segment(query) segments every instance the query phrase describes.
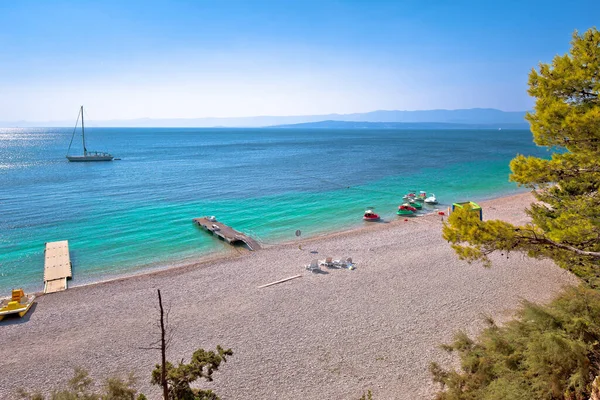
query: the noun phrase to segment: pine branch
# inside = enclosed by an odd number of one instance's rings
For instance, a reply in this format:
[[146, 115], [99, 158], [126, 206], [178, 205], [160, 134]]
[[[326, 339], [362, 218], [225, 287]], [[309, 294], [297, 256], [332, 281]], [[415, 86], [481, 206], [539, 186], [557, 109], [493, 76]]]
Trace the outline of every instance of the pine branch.
[[519, 235], [518, 240], [522, 240], [526, 241], [530, 244], [544, 244], [549, 245], [553, 247], [565, 250], [570, 251], [579, 255], [587, 256], [596, 259], [600, 259], [600, 252], [582, 250], [578, 248], [573, 246], [560, 243], [554, 241], [545, 237], [538, 237], [536, 233], [532, 231], [534, 237], [520, 236]]

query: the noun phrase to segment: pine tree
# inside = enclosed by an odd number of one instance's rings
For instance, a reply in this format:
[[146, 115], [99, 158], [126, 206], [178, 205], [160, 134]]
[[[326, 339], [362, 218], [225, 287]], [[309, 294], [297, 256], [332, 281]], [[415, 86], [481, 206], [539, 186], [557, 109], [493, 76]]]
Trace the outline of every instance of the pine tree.
[[[220, 398], [211, 390], [192, 388], [191, 385], [198, 379], [203, 378], [208, 381], [213, 381], [212, 374], [219, 369], [220, 364], [227, 361], [227, 356], [233, 355], [232, 349], [224, 349], [218, 345], [216, 351], [206, 351], [202, 348], [195, 351], [189, 364], [184, 364], [182, 360], [176, 367], [171, 362], [166, 362], [166, 380], [168, 392], [168, 399], [173, 400], [219, 400]], [[157, 385], [162, 385], [162, 380], [161, 375], [163, 370], [161, 365], [156, 365], [152, 375], [151, 383]]]
[[529, 94], [536, 98], [534, 111], [527, 114], [535, 144], [547, 147], [552, 155], [547, 159], [518, 155], [511, 163], [511, 180], [532, 190], [537, 202], [526, 210], [532, 221], [524, 226], [515, 226], [503, 221], [480, 221], [476, 214], [458, 209], [452, 213], [443, 229], [443, 236], [450, 242], [460, 258], [470, 261], [479, 260], [490, 266], [489, 254], [493, 252], [523, 251], [532, 257], [550, 259], [583, 278], [587, 285], [569, 289], [547, 307], [526, 303], [518, 318], [500, 327], [493, 323], [474, 341], [462, 332], [456, 335], [454, 343], [444, 346], [446, 350], [459, 352], [462, 370], [445, 370], [433, 362], [431, 369], [434, 379], [446, 388], [436, 396], [438, 400], [563, 399], [588, 399], [600, 370], [600, 292], [592, 289], [600, 288], [600, 106], [600, 32], [593, 28], [582, 34], [574, 33], [570, 53], [554, 58], [551, 64], [539, 64], [539, 70], [533, 69], [529, 77]]
[[470, 261], [479, 260], [490, 266], [489, 254], [495, 251], [522, 251], [533, 257], [550, 259], [581, 277], [593, 287], [600, 287], [600, 154], [600, 32], [594, 27], [581, 35], [574, 31], [570, 52], [562, 56], [556, 56], [550, 64], [541, 63], [538, 70], [534, 69], [530, 72], [528, 93], [536, 99], [534, 111], [527, 115], [536, 145], [548, 147], [552, 157], [547, 159], [518, 155], [510, 164], [512, 173], [509, 178], [520, 186], [531, 188], [537, 201], [526, 210], [532, 222], [524, 226], [517, 226], [498, 220], [480, 221], [471, 213], [459, 210], [452, 213], [443, 229], [443, 236], [450, 242], [460, 258]]

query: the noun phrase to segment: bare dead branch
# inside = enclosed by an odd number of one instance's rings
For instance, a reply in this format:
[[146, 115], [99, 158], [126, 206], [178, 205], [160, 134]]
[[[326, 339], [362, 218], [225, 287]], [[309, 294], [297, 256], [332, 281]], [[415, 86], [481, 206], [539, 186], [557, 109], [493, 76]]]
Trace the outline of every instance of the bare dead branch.
[[168, 400], [169, 396], [169, 390], [166, 375], [166, 350], [165, 335], [164, 312], [161, 294], [160, 289], [157, 289], [160, 309], [160, 316], [161, 338], [161, 359], [162, 363], [161, 372], [161, 384], [163, 388], [163, 394], [164, 400]]

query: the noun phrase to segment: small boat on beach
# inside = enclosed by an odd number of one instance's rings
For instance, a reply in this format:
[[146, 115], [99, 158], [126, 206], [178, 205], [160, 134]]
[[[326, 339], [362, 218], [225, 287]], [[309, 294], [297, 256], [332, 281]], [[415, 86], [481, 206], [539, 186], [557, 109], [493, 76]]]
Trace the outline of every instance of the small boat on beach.
[[424, 202], [428, 204], [438, 204], [437, 197], [436, 199], [435, 194], [432, 193], [429, 197], [425, 198]]
[[371, 209], [367, 209], [369, 210], [366, 210], [363, 216], [363, 220], [372, 222], [381, 220], [379, 215], [374, 213]]
[[[82, 162], [105, 161], [112, 161], [114, 157], [110, 154], [105, 152], [92, 151], [88, 151], [86, 147], [85, 139], [84, 122], [84, 117], [83, 106], [81, 106], [73, 133], [71, 141], [67, 153], [66, 158], [71, 162]], [[83, 155], [69, 155], [69, 151], [70, 151], [77, 128], [79, 118], [81, 118], [82, 124], [81, 133], [82, 137], [83, 151]]]
[[12, 289], [12, 298], [3, 300], [0, 303], [0, 321], [7, 315], [18, 314], [21, 318], [25, 315], [32, 305], [36, 296], [32, 295], [26, 296], [22, 289]]
[[410, 216], [414, 215], [417, 211], [417, 209], [409, 204], [406, 204], [406, 203], [399, 206], [397, 211], [397, 215], [406, 216]]

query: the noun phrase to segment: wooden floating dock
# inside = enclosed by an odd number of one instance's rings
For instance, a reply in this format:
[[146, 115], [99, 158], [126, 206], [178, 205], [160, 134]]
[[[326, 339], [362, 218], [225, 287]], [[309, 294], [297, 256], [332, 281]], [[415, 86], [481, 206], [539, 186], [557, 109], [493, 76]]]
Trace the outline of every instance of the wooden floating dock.
[[260, 246], [258, 242], [245, 234], [241, 233], [211, 217], [204, 217], [202, 218], [197, 218], [193, 219], [194, 223], [199, 226], [215, 235], [221, 239], [232, 245], [239, 243], [243, 243], [252, 251], [260, 249]]
[[67, 289], [67, 279], [72, 277], [72, 270], [69, 252], [68, 241], [50, 242], [46, 243], [45, 252], [44, 279], [44, 293], [52, 293], [65, 290]]

